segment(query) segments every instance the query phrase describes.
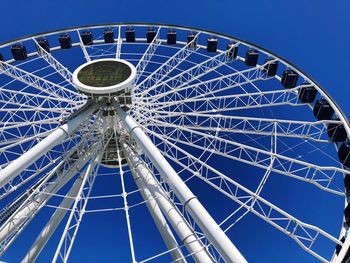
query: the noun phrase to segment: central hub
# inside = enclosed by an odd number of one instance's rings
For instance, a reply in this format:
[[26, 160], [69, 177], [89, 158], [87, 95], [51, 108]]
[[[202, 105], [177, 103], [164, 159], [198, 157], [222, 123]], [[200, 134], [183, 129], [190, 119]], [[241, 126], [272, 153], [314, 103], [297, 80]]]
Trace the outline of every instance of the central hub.
[[[126, 111], [130, 108], [131, 102], [131, 91], [133, 87], [136, 76], [136, 69], [130, 62], [119, 59], [112, 59], [99, 59], [87, 62], [78, 67], [74, 72], [72, 77], [74, 86], [81, 92], [92, 98], [107, 97], [109, 102], [104, 105], [102, 109], [102, 120], [105, 126], [112, 128], [116, 128], [116, 121], [114, 108], [110, 102], [111, 99], [116, 98], [123, 109]], [[113, 167], [118, 166], [117, 144], [118, 140], [113, 136], [107, 143], [101, 162], [104, 166]], [[126, 160], [121, 152], [121, 165], [125, 164]]]
[[88, 95], [95, 96], [105, 96], [109, 97], [115, 95], [125, 94], [129, 92], [133, 86], [136, 75], [136, 69], [130, 62], [119, 59], [98, 59], [86, 63], [78, 67], [73, 74], [73, 82], [77, 89]]

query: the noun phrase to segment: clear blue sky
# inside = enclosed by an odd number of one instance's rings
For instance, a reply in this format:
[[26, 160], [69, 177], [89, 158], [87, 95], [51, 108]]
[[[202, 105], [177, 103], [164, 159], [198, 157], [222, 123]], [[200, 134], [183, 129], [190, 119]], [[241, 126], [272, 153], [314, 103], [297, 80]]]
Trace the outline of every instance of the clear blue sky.
[[[324, 87], [340, 106], [346, 114], [350, 117], [350, 97], [349, 86], [350, 80], [349, 53], [350, 43], [350, 2], [346, 0], [333, 1], [317, 0], [301, 0], [291, 1], [269, 0], [234, 1], [230, 0], [214, 1], [182, 1], [151, 1], [124, 1], [108, 0], [93, 1], [89, 0], [61, 1], [15, 1], [2, 0], [1, 8], [0, 42], [27, 35], [60, 28], [83, 25], [113, 22], [151, 22], [183, 25], [197, 27], [232, 35], [264, 47], [282, 56], [308, 73]], [[84, 242], [89, 252], [80, 247], [77, 253], [72, 255], [75, 262], [81, 261], [91, 262], [99, 258], [94, 254], [94, 249], [98, 250], [102, 247], [88, 247], [89, 242]], [[254, 225], [252, 224], [249, 231], [242, 233], [241, 239], [251, 238], [256, 239], [254, 244], [259, 245], [259, 238], [254, 237]], [[274, 262], [293, 262], [292, 258], [280, 260], [284, 255], [277, 250]], [[265, 259], [263, 255], [252, 255], [250, 259], [254, 262]], [[273, 244], [266, 244], [260, 244], [272, 253], [275, 249]], [[92, 230], [90, 238], [94, 235], [94, 221], [90, 217], [88, 223]], [[314, 262], [313, 257], [308, 257], [306, 262]], [[123, 246], [127, 249], [127, 244], [118, 243], [119, 248]], [[106, 220], [113, 220], [111, 216], [106, 216]], [[106, 251], [106, 255], [109, 248], [101, 245]], [[110, 242], [118, 242], [117, 238]], [[266, 228], [271, 227], [265, 224]]]
[[93, 1], [89, 0], [61, 1], [30, 1], [20, 0], [15, 2], [5, 0], [1, 2], [2, 8], [1, 17], [0, 42], [28, 34], [71, 26], [111, 22], [154, 22], [185, 25], [210, 29], [220, 32], [227, 33], [260, 45], [280, 55], [294, 63], [307, 72], [323, 85], [342, 107], [349, 116], [350, 108], [346, 94], [350, 81], [349, 66], [350, 54], [349, 50], [350, 38], [348, 27], [350, 23], [350, 2], [345, 0], [331, 1], [322, 0], [294, 1], [264, 0], [240, 1], [225, 0], [217, 1], [153, 1], [128, 1], [109, 0]]

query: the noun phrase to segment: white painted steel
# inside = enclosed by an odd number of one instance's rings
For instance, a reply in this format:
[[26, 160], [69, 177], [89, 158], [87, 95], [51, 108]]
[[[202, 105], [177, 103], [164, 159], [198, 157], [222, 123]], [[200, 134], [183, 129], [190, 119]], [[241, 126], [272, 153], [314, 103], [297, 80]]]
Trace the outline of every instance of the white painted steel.
[[[217, 170], [179, 147], [170, 141], [165, 140], [167, 144], [171, 146], [177, 158], [164, 151], [162, 153], [167, 157], [202, 180], [209, 185], [234, 201], [265, 221], [269, 223], [282, 232], [291, 238], [306, 251], [314, 256], [323, 262], [328, 262], [325, 258], [316, 253], [313, 248], [313, 245], [318, 238], [327, 238], [335, 244], [342, 244], [339, 240], [316, 226], [303, 222], [289, 214], [260, 196], [256, 195], [251, 191]], [[193, 169], [194, 164], [199, 164], [202, 168], [201, 170]], [[310, 240], [309, 246], [307, 246], [302, 242], [306, 240]], [[186, 165], [176, 159], [180, 158], [189, 165]], [[248, 204], [254, 200], [255, 207], [252, 207]], [[224, 190], [220, 187], [225, 184], [227, 189]], [[160, 136], [153, 133], [153, 135], [162, 140]], [[303, 232], [297, 234], [295, 232]]]
[[[290, 120], [279, 120], [273, 125], [274, 119], [262, 120], [257, 124], [256, 119], [243, 117], [244, 126], [226, 125], [226, 117], [210, 118], [225, 111], [242, 110], [265, 107], [300, 106], [297, 96], [298, 88], [286, 90], [261, 91], [255, 83], [265, 79], [262, 69], [265, 64], [221, 76], [217, 68], [224, 67], [234, 70], [222, 55], [226, 51], [218, 50], [219, 54], [210, 56], [201, 54], [203, 58], [207, 56], [207, 63], [203, 62], [192, 71], [182, 70], [175, 76], [170, 72], [183, 62], [191, 62], [188, 56], [192, 54], [200, 55], [197, 49], [184, 50], [188, 42], [178, 41], [182, 47], [172, 56], [164, 56], [165, 63], [154, 62], [157, 58], [156, 49], [165, 44], [166, 40], [160, 38], [167, 28], [196, 32], [204, 36], [217, 36], [222, 41], [235, 41], [239, 47], [256, 49], [262, 54], [277, 60], [282, 67], [295, 70], [301, 78], [315, 88], [321, 96], [327, 99], [340, 121], [333, 122], [342, 124], [349, 135], [350, 127], [346, 117], [328, 94], [314, 81], [304, 73], [279, 57], [250, 43], [213, 32], [167, 25], [153, 25], [158, 27], [157, 36], [140, 58], [128, 60], [139, 62], [141, 75], [145, 76], [144, 80], [135, 87], [140, 88], [139, 92], [135, 92], [134, 102], [136, 106], [133, 113], [137, 123], [152, 135], [167, 143], [170, 151], [163, 154], [181, 166], [186, 159], [190, 163], [182, 169], [191, 171], [192, 162], [201, 162], [200, 157], [197, 161], [188, 153], [184, 153], [185, 157], [181, 161], [177, 159], [179, 151], [176, 144], [182, 140], [189, 146], [196, 148], [203, 153], [218, 154], [222, 157], [234, 151], [211, 151], [211, 147], [217, 143], [224, 144], [230, 141], [219, 136], [221, 132], [241, 133], [247, 135], [260, 135], [280, 137], [302, 138], [319, 143], [328, 143], [324, 137], [329, 121], [313, 122], [297, 122]], [[21, 147], [32, 140], [38, 140], [52, 131], [41, 129], [46, 124], [56, 124], [65, 117], [67, 113], [77, 109], [86, 98], [72, 90], [67, 89], [64, 85], [53, 83], [47, 80], [51, 75], [40, 77], [31, 72], [21, 69], [29, 60], [10, 65], [14, 60], [10, 59], [1, 64], [2, 73], [37, 90], [39, 94], [30, 94], [24, 90], [18, 91], [7, 89], [5, 84], [0, 89], [0, 102], [8, 107], [0, 108], [0, 113], [14, 116], [40, 114], [46, 110], [60, 115], [50, 116], [52, 122], [45, 116], [32, 121], [26, 116], [27, 126], [41, 126], [30, 138], [23, 132], [15, 138], [0, 142], [3, 151], [11, 154], [11, 150], [18, 146], [26, 153], [28, 149]], [[329, 173], [323, 178], [317, 178], [307, 172], [305, 177], [295, 174], [300, 171], [311, 171], [315, 168], [316, 172], [324, 173], [323, 168], [335, 168], [316, 166], [293, 157], [286, 158], [277, 151], [268, 154], [260, 149], [250, 148], [243, 144], [235, 144], [235, 149], [242, 149], [240, 155], [236, 156], [232, 154], [230, 158], [265, 169], [267, 178], [275, 163], [280, 162], [280, 169], [279, 173], [316, 184], [320, 189], [345, 197], [343, 189], [331, 189], [327, 183], [331, 183], [335, 174], [350, 173], [344, 169], [335, 169], [333, 174]], [[295, 235], [295, 231], [278, 225], [278, 220], [270, 216], [265, 207], [257, 207], [264, 204], [274, 211], [276, 207], [262, 199], [259, 190], [249, 193], [249, 202], [243, 202], [245, 196], [237, 196], [227, 192], [210, 177], [201, 178], [216, 190], [237, 201], [243, 208], [264, 220], [291, 237], [309, 253], [324, 262], [329, 261], [313, 251], [312, 245], [315, 240], [309, 236]], [[118, 27], [118, 38], [116, 50], [112, 55], [118, 58], [122, 55], [121, 48], [124, 44], [121, 33], [123, 28], [128, 25], [143, 29], [152, 25], [131, 23], [102, 25], [66, 29], [25, 38], [20, 41], [29, 41], [41, 36], [52, 36], [61, 32], [78, 33], [79, 42], [71, 43], [73, 47], [80, 47], [87, 61], [99, 57], [94, 55], [94, 46], [98, 48], [104, 44], [102, 39], [95, 39], [93, 46], [85, 47], [81, 40], [79, 30], [112, 27]], [[64, 72], [64, 66], [50, 54], [39, 48], [44, 58], [53, 69], [67, 81], [69, 77], [69, 72]], [[192, 116], [200, 118], [205, 116], [214, 121], [207, 126], [196, 122], [175, 127], [180, 124], [172, 121], [176, 118], [187, 118], [189, 114], [183, 111], [193, 111]], [[25, 120], [18, 123], [0, 120], [1, 124], [6, 123], [4, 128], [0, 127], [0, 134], [11, 133], [15, 129], [23, 129]], [[297, 227], [310, 229], [340, 245], [340, 241], [311, 225], [304, 224], [300, 221], [296, 221]], [[334, 255], [331, 261], [341, 262], [347, 251], [350, 243], [350, 235], [348, 234], [342, 249], [338, 256]], [[9, 194], [26, 181], [24, 177], [21, 184], [13, 185], [11, 181], [1, 185]], [[234, 88], [242, 88], [242, 94], [223, 95], [219, 92], [227, 92]], [[154, 72], [146, 72], [146, 66], [153, 63], [155, 65], [164, 64]], [[223, 175], [219, 173], [220, 181], [241, 188]], [[258, 92], [245, 92], [243, 85], [251, 85]], [[202, 162], [203, 170], [216, 172], [207, 163]], [[206, 80], [205, 73], [219, 74], [217, 78]], [[292, 223], [295, 218], [281, 210], [282, 215]], [[42, 99], [53, 106], [45, 108], [36, 98]], [[348, 227], [344, 224], [339, 239], [348, 232]], [[303, 247], [303, 240], [312, 240], [310, 247]], [[177, 133], [167, 134], [164, 129], [175, 128]], [[135, 44], [145, 44], [145, 38], [137, 38]], [[290, 169], [294, 164], [302, 164], [304, 168]], [[0, 45], [2, 48], [14, 44], [17, 40]], [[28, 58], [36, 57], [40, 52], [30, 52]], [[147, 130], [149, 124], [157, 126], [158, 130]], [[215, 137], [204, 133], [209, 130], [215, 131]], [[49, 50], [56, 51], [61, 48], [57, 45]], [[245, 61], [243, 57], [237, 56], [237, 62]], [[251, 160], [244, 158], [243, 154], [250, 154]], [[197, 48], [201, 50], [206, 47], [198, 43]], [[52, 158], [48, 161], [52, 164], [58, 159]], [[276, 75], [274, 80], [281, 81], [281, 77]], [[192, 135], [204, 140], [193, 140]], [[46, 169], [42, 164], [35, 169]], [[0, 170], [6, 167], [6, 163], [0, 165]], [[198, 176], [196, 168], [193, 175]], [[267, 157], [261, 158], [263, 152]], [[270, 165], [265, 162], [271, 159]], [[216, 60], [215, 56], [224, 60]], [[261, 186], [266, 182], [262, 179]], [[219, 107], [214, 104], [219, 101]], [[188, 107], [192, 102], [194, 107]], [[138, 96], [141, 92], [144, 97]], [[68, 103], [69, 107], [62, 106]], [[201, 106], [205, 105], [204, 111]], [[315, 128], [315, 132], [310, 131]]]
[[127, 198], [127, 193], [125, 188], [124, 173], [122, 166], [120, 148], [119, 150], [119, 145], [116, 130], [115, 128], [114, 133], [116, 142], [117, 156], [119, 168], [119, 173], [121, 181], [122, 192], [124, 207], [125, 214], [128, 232], [129, 242], [132, 261], [134, 263], [138, 262], [136, 260], [133, 237], [130, 220], [129, 209]]
[[[83, 166], [86, 162], [90, 159], [91, 151], [87, 151], [70, 169], [70, 170], [58, 177], [52, 182], [48, 181], [54, 176], [58, 173], [61, 168], [66, 162], [63, 161], [53, 169], [43, 181], [34, 190], [27, 198], [28, 203], [22, 204], [0, 228], [0, 245], [1, 243], [0, 255], [4, 253], [8, 247], [24, 228], [27, 224], [39, 211], [48, 201], [52, 196], [62, 188]], [[17, 232], [17, 234], [9, 240], [7, 240], [8, 238], [13, 232]], [[45, 193], [39, 191], [45, 186]]]
[[2, 187], [14, 178], [29, 166], [55, 146], [59, 144], [66, 138], [72, 134], [79, 126], [82, 123], [95, 111], [96, 111], [99, 105], [92, 104], [84, 111], [58, 128], [28, 151], [24, 153], [18, 158], [10, 163], [10, 164], [0, 171], [0, 187]]
[[[41, 252], [55, 231], [62, 220], [69, 210], [73, 203], [83, 182], [82, 177], [80, 175], [73, 185], [70, 190], [59, 205], [59, 209], [57, 209], [48, 222], [42, 230], [21, 262], [26, 263], [34, 262]], [[87, 168], [86, 167], [82, 173], [84, 174]]]
[[210, 255], [205, 248], [196, 235], [193, 229], [189, 225], [183, 217], [178, 211], [173, 203], [169, 199], [165, 192], [161, 187], [147, 167], [138, 157], [125, 142], [121, 144], [130, 164], [136, 175], [135, 181], [144, 185], [144, 186], [162, 210], [164, 214], [168, 219], [180, 238], [191, 254], [194, 259], [198, 262], [214, 262]]
[[88, 199], [90, 195], [96, 176], [96, 172], [95, 168], [98, 167], [100, 161], [102, 157], [101, 146], [102, 142], [99, 142], [94, 152], [93, 157], [87, 167], [87, 168], [83, 174], [82, 182], [79, 189], [75, 199], [62, 235], [54, 256], [52, 260], [53, 263], [58, 261], [67, 262], [78, 231], [83, 215], [84, 215]]
[[79, 40], [79, 44], [82, 51], [87, 62], [91, 61], [91, 59], [82, 40], [81, 35], [79, 29], [77, 29], [76, 32], [78, 36]]
[[121, 37], [121, 27], [119, 24], [118, 29], [118, 36], [117, 41], [116, 56], [115, 58], [118, 59], [120, 59], [121, 54], [121, 50], [122, 42], [123, 41]]
[[[178, 244], [167, 222], [156, 201], [151, 193], [145, 185], [142, 180], [140, 176], [138, 176], [134, 169], [130, 169], [133, 176], [135, 183], [140, 191], [143, 198], [146, 202], [147, 207], [161, 235], [174, 261], [182, 263], [186, 262], [182, 253], [178, 246]], [[135, 167], [129, 161], [129, 167]]]
[[182, 203], [209, 240], [210, 240], [224, 259], [228, 262], [247, 262], [241, 254], [226, 235], [209, 214], [187, 186], [182, 180], [147, 136], [138, 124], [134, 122], [133, 118], [125, 113], [120, 107], [117, 102], [114, 102], [114, 106], [119, 117], [132, 137], [134, 138], [143, 151], [145, 155], [149, 157], [165, 181], [173, 190], [176, 195]]

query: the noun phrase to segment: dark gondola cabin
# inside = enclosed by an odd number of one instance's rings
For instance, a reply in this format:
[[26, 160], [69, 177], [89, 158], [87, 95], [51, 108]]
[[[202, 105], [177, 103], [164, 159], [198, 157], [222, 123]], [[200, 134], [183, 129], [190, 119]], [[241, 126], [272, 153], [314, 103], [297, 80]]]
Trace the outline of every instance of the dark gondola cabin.
[[258, 61], [258, 55], [259, 57], [258, 51], [251, 49], [246, 52], [245, 60], [245, 64], [248, 66], [256, 66]]
[[217, 47], [218, 41], [216, 38], [211, 37], [207, 39], [207, 51], [210, 52], [215, 52], [217, 51]]
[[114, 31], [111, 29], [107, 29], [105, 30], [104, 31], [104, 42], [107, 43], [114, 43]]
[[82, 41], [84, 45], [92, 45], [93, 43], [93, 36], [91, 31], [86, 31], [82, 33], [81, 36]]
[[272, 58], [268, 58], [265, 62], [264, 71], [267, 77], [272, 77], [276, 75], [278, 67], [278, 61]]
[[156, 32], [153, 28], [149, 28], [146, 33], [147, 43], [151, 43], [155, 37], [156, 36]]
[[197, 47], [197, 38], [195, 34], [193, 33], [189, 33], [187, 37], [187, 43], [191, 43], [190, 46], [190, 47], [194, 48]]
[[319, 100], [317, 100], [314, 106], [313, 111], [314, 116], [319, 120], [329, 120], [332, 118], [334, 111], [333, 109], [326, 99], [322, 98]]
[[127, 28], [125, 32], [126, 42], [135, 42], [135, 29], [133, 28]]
[[311, 85], [307, 83], [304, 83], [298, 91], [298, 98], [300, 102], [305, 103], [310, 103], [314, 102], [315, 99], [317, 94], [317, 90]]
[[[347, 133], [345, 129], [343, 124], [329, 123], [327, 126], [327, 132], [330, 139], [334, 142], [344, 142], [347, 137]], [[339, 121], [339, 119], [336, 119], [334, 120]]]
[[176, 31], [172, 30], [169, 30], [167, 33], [167, 44], [171, 45], [176, 44], [177, 40], [177, 35]]
[[59, 37], [59, 41], [61, 49], [70, 49], [72, 47], [72, 43], [71, 38], [69, 34], [61, 34]]
[[347, 142], [342, 143], [338, 150], [338, 156], [340, 161], [345, 167], [350, 168], [350, 145], [349, 141], [345, 141]]
[[298, 79], [298, 74], [293, 70], [287, 69], [289, 70], [284, 70], [281, 80], [281, 83], [283, 87], [288, 88], [292, 88], [296, 87]]
[[16, 44], [11, 47], [11, 51], [14, 59], [17, 60], [25, 60], [27, 57], [27, 51], [24, 45], [20, 44]]
[[[50, 51], [49, 43], [47, 39], [43, 38], [40, 38], [36, 40], [39, 46], [47, 52], [49, 53]], [[39, 53], [40, 51], [40, 49], [37, 45], [37, 49]]]

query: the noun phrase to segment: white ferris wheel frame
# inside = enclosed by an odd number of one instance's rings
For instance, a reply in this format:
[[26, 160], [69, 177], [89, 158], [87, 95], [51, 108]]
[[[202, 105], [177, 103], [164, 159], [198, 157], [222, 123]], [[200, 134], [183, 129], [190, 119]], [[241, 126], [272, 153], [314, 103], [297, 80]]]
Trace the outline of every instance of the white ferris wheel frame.
[[[350, 125], [345, 115], [334, 101], [316, 81], [290, 63], [278, 56], [260, 47], [245, 41], [222, 34], [204, 30], [173, 25], [134, 23], [95, 25], [58, 30], [14, 40], [1, 45], [0, 48], [4, 48], [16, 43], [31, 40], [37, 44], [37, 38], [64, 33], [76, 33], [79, 37], [79, 42], [73, 43], [73, 46], [79, 46], [82, 50], [88, 64], [96, 61], [91, 59], [80, 36], [79, 32], [87, 29], [110, 28], [118, 28], [117, 48], [115, 56], [116, 60], [120, 59], [122, 42], [121, 27], [154, 27], [158, 28], [156, 35], [141, 59], [139, 64], [126, 83], [140, 78], [140, 72], [144, 71], [150, 59], [159, 45], [166, 40], [160, 38], [160, 29], [169, 28], [189, 31], [222, 38], [255, 49], [269, 57], [276, 60], [286, 68], [292, 69], [305, 80], [316, 88], [320, 95], [328, 101], [348, 134], [350, 134]], [[96, 112], [98, 105], [88, 106], [51, 133], [43, 140], [0, 171], [0, 188], [7, 184], [44, 154], [73, 134], [77, 129], [91, 114]], [[180, 178], [179, 181], [170, 183], [174, 188], [173, 190], [177, 196], [188, 195], [179, 199], [189, 211], [197, 223], [225, 260], [229, 262], [245, 262], [244, 258], [218, 227], [216, 223], [211, 221], [210, 216], [201, 218], [199, 214], [206, 216], [206, 212], [191, 192], [187, 192], [186, 186]], [[171, 170], [171, 166], [139, 127], [136, 122], [121, 109], [116, 101], [114, 108], [124, 124], [147, 156], [167, 180], [176, 178], [176, 172]], [[221, 175], [223, 179], [231, 184], [237, 189], [243, 190], [253, 198], [253, 203], [260, 203], [265, 205], [270, 209], [280, 213], [303, 229], [309, 228], [330, 239], [343, 247], [338, 255], [333, 258], [333, 262], [341, 262], [345, 255], [350, 244], [349, 235], [343, 244], [338, 240], [320, 229], [302, 222], [233, 181]], [[20, 69], [13, 65], [14, 59], [2, 62], [1, 72], [13, 78], [29, 85], [35, 85], [38, 89], [46, 92], [48, 97], [63, 98], [54, 91], [59, 86], [33, 74]], [[74, 206], [78, 205], [78, 199], [83, 195], [89, 194], [83, 192], [83, 187], [88, 181], [92, 188], [93, 180], [93, 171], [100, 158], [101, 146], [94, 153], [87, 151], [86, 156], [82, 157], [81, 162], [92, 159], [94, 160], [86, 170], [81, 184], [76, 184], [71, 190], [77, 197]], [[214, 69], [224, 63], [225, 51], [219, 50], [217, 55], [181, 74], [190, 76], [195, 80], [208, 67]], [[172, 80], [162, 80], [162, 73], [167, 72], [174, 61], [180, 60], [187, 56], [188, 50], [182, 49], [150, 75], [158, 81], [158, 85], [169, 85]], [[58, 61], [44, 49], [40, 49], [42, 57], [67, 81], [77, 83], [76, 72], [72, 74]], [[278, 159], [319, 171], [328, 170], [273, 153], [255, 150], [238, 143], [232, 146], [244, 148], [248, 151], [255, 151], [256, 156], [265, 154], [273, 157], [273, 161]], [[81, 98], [74, 100], [67, 100], [73, 110], [80, 108], [84, 101], [84, 97], [75, 92], [68, 91], [72, 97]], [[164, 201], [164, 203], [157, 203], [158, 208], [149, 212], [160, 222], [165, 222], [160, 212], [170, 205]], [[246, 82], [250, 82], [256, 70], [260, 69], [264, 65], [257, 65], [257, 67], [240, 73]], [[275, 96], [279, 93], [273, 91], [264, 93], [259, 91], [256, 95], [261, 97], [268, 98], [268, 103], [281, 103], [278, 99], [267, 97], [271, 95]], [[290, 234], [289, 228], [283, 229], [267, 215], [264, 216], [253, 210], [256, 215], [264, 219], [283, 232]], [[292, 124], [305, 126], [326, 125], [328, 121], [321, 121], [316, 124], [314, 123], [291, 121]], [[174, 246], [173, 236], [164, 230], [163, 237], [170, 246]], [[55, 261], [61, 256], [68, 256], [71, 248], [65, 251], [56, 250]], [[139, 189], [144, 189], [145, 193], [154, 187], [158, 187], [155, 180], [152, 185], [140, 185]], [[233, 73], [232, 76], [222, 76], [217, 78], [218, 81], [236, 78], [238, 73]], [[205, 136], [207, 140], [229, 142], [198, 132], [201, 136]], [[242, 207], [250, 208], [249, 206], [240, 201], [238, 196], [232, 195], [228, 197], [241, 203]], [[275, 132], [278, 133], [277, 120], [265, 120], [270, 122]], [[302, 178], [292, 172], [288, 171], [290, 176], [306, 181], [310, 181], [308, 177]], [[69, 234], [68, 224], [60, 243], [63, 244]], [[296, 94], [294, 89], [282, 91], [283, 95]], [[174, 248], [172, 257], [180, 257], [182, 253]], [[149, 175], [140, 171], [135, 172], [135, 178]], [[123, 83], [117, 87], [111, 87], [115, 92], [125, 88]], [[194, 134], [185, 124], [181, 129], [185, 132]], [[318, 184], [321, 189], [338, 194], [333, 190]], [[156, 103], [150, 102], [147, 106], [159, 110]], [[130, 151], [129, 162], [137, 162], [132, 157], [134, 153]], [[241, 100], [244, 96], [223, 97]], [[138, 86], [146, 85], [150, 78], [142, 81]], [[47, 237], [37, 240], [37, 244], [45, 245], [43, 239]], [[322, 261], [325, 259], [311, 251], [314, 256]], [[53, 219], [57, 225], [62, 214]], [[37, 56], [39, 52], [32, 52], [27, 57]], [[147, 129], [148, 133], [159, 137], [154, 131]], [[347, 230], [344, 225], [340, 235], [344, 235]], [[52, 51], [60, 50], [59, 46], [51, 47]], [[193, 100], [201, 101], [201, 96], [197, 95]], [[344, 169], [335, 170], [340, 173], [348, 172]], [[285, 132], [293, 137], [293, 130]], [[189, 160], [195, 160], [195, 156], [188, 156]], [[248, 118], [248, 122], [257, 121], [253, 118]], [[169, 138], [169, 142], [176, 150], [176, 147]], [[202, 256], [205, 260], [208, 256], [205, 252]], [[171, 220], [175, 220], [179, 215], [174, 215]], [[95, 43], [101, 43], [104, 41], [97, 39]], [[178, 41], [185, 46], [189, 44], [185, 42]], [[206, 88], [211, 89], [209, 80]], [[280, 81], [281, 77], [276, 75], [275, 78]], [[194, 247], [202, 245], [194, 242]], [[242, 155], [233, 158], [243, 159]], [[62, 206], [68, 206], [67, 199], [63, 200], [67, 202]], [[125, 151], [127, 151], [127, 145], [123, 145]], [[0, 227], [0, 238], [3, 233]], [[293, 99], [290, 99], [289, 103], [294, 103]], [[192, 231], [188, 228], [184, 233]], [[292, 238], [298, 242], [297, 236]], [[180, 88], [187, 89], [183, 84]], [[203, 167], [211, 168], [202, 163]], [[197, 248], [192, 248], [194, 254]], [[200, 44], [198, 48], [205, 48]], [[32, 205], [34, 210], [38, 206]], [[168, 123], [168, 128], [173, 124]], [[204, 116], [209, 112], [203, 112]], [[258, 168], [260, 164], [255, 163]], [[85, 89], [82, 84], [81, 89]], [[180, 153], [182, 149], [177, 149]], [[174, 158], [169, 155], [169, 159]], [[347, 202], [345, 197], [345, 207]], [[215, 186], [212, 182], [207, 181]]]

